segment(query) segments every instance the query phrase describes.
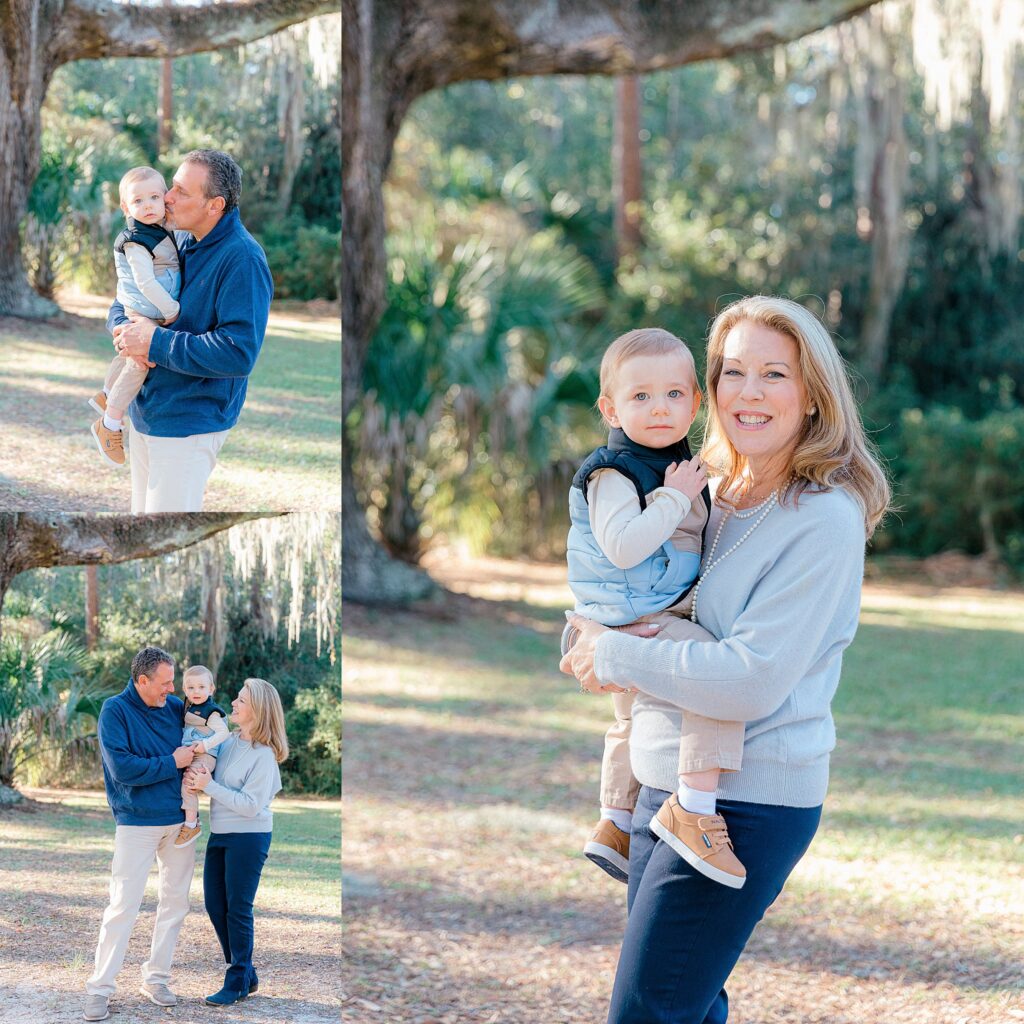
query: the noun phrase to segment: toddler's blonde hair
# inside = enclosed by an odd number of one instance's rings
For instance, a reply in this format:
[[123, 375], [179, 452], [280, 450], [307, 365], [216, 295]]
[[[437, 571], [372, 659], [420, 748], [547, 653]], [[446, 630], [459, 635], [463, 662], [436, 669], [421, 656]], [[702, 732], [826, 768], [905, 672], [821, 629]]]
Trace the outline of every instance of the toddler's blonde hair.
[[125, 194], [128, 187], [135, 182], [150, 178], [158, 179], [162, 187], [166, 192], [166, 184], [162, 174], [154, 168], [147, 166], [140, 166], [131, 169], [122, 176], [119, 183], [119, 200], [123, 205], [125, 201]]
[[695, 393], [699, 391], [695, 361], [689, 348], [676, 336], [661, 328], [639, 328], [623, 334], [613, 341], [603, 355], [600, 368], [600, 396], [610, 398], [620, 369], [629, 360], [638, 356], [659, 355], [681, 355], [688, 361]]

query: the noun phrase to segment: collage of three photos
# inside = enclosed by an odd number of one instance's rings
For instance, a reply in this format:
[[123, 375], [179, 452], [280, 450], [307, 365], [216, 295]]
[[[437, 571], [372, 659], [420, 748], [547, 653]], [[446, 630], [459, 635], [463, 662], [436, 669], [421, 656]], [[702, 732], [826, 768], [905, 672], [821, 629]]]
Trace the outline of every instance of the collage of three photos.
[[2, 105], [0, 205], [0, 410], [9, 440], [0, 458], [0, 1017], [8, 1022], [208, 1020], [243, 1007], [256, 1022], [338, 1020], [340, 960], [340, 545], [341, 541], [340, 90], [341, 16], [335, 3], [298, 0], [289, 3], [107, 4], [101, 18], [79, 3], [52, 15], [0, 12], [0, 63], [16, 86]]

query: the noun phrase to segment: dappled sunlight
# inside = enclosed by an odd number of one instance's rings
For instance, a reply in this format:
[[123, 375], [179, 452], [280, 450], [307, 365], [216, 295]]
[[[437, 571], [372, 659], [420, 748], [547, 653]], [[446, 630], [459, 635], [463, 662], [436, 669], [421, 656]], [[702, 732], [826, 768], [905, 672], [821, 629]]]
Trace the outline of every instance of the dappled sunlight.
[[284, 341], [296, 340], [306, 342], [312, 342], [328, 344], [339, 344], [341, 340], [340, 328], [337, 324], [333, 326], [323, 322], [290, 320], [272, 316], [268, 324], [267, 339], [276, 339]]
[[[621, 933], [625, 889], [595, 870], [579, 853], [595, 812], [602, 736], [612, 713], [608, 702], [575, 693], [575, 682], [557, 673], [556, 650], [564, 581], [563, 566], [438, 556], [430, 570], [462, 595], [448, 619], [393, 610], [351, 613], [346, 624], [346, 941], [353, 966], [380, 980], [380, 1014], [400, 1005], [408, 979], [434, 978], [522, 1021], [535, 1019], [537, 984], [564, 1008], [550, 1020], [599, 1019], [606, 1005]], [[751, 1006], [743, 1024], [805, 1020], [823, 1023], [1011, 1021], [1011, 1016], [978, 1017], [980, 1007], [1005, 1007], [1024, 981], [1019, 956], [1024, 927], [1024, 797], [1019, 786], [1020, 689], [1012, 670], [1020, 630], [1012, 619], [1022, 595], [909, 592], [905, 610], [895, 587], [865, 592], [865, 627], [846, 659], [836, 716], [839, 739], [822, 827], [783, 895], [767, 914], [730, 982], [730, 994]], [[820, 1015], [804, 1016], [809, 987]], [[772, 993], [773, 1016], [764, 1014], [766, 990]]]
[[485, 600], [526, 603], [541, 608], [567, 609], [573, 607], [573, 601], [566, 579], [565, 563], [542, 563], [483, 557], [473, 558], [457, 550], [440, 547], [429, 552], [424, 559], [424, 567], [449, 590]]
[[841, 845], [852, 837], [844, 831], [831, 836], [824, 826], [810, 853], [801, 864], [793, 880], [809, 892], [831, 892], [855, 900], [862, 912], [871, 907], [889, 914], [899, 910], [909, 918], [937, 915], [953, 918], [995, 918], [1003, 929], [1024, 937], [1024, 864], [1008, 865], [996, 875], [985, 869], [985, 862], [951, 857], [931, 856], [924, 863], [913, 842], [908, 842], [903, 850], [884, 849], [884, 855], [865, 852], [854, 858], [845, 855]]
[[[340, 421], [338, 320], [333, 316], [310, 316], [294, 311], [272, 320], [282, 331], [269, 333], [249, 384], [246, 406], [223, 451], [207, 488], [206, 510], [340, 508]], [[58, 507], [70, 512], [128, 512], [130, 497], [129, 472], [108, 470], [97, 452], [88, 428], [96, 416], [86, 402], [102, 383], [112, 349], [103, 324], [79, 321], [68, 324], [34, 324], [15, 330], [5, 324], [0, 334], [0, 417], [16, 442], [0, 460], [0, 505], [35, 510]], [[79, 297], [76, 304], [99, 313], [95, 297]]]
[[997, 629], [1024, 633], [1024, 595], [1019, 592], [1005, 593], [964, 589], [917, 595], [896, 590], [865, 586], [862, 600], [862, 621], [898, 627], [928, 626], [932, 628], [959, 629]]

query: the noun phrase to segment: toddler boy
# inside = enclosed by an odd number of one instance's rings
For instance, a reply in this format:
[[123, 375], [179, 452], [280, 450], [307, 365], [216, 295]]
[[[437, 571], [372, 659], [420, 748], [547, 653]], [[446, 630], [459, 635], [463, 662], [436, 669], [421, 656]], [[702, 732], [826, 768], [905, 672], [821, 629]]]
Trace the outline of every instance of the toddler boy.
[[[196, 754], [191, 765], [202, 764], [212, 775], [216, 764], [216, 749], [229, 735], [225, 714], [221, 708], [213, 702], [214, 682], [212, 674], [205, 666], [194, 665], [183, 673], [183, 689], [186, 698], [184, 704], [182, 745], [191, 745]], [[187, 846], [197, 839], [201, 831], [198, 818], [198, 794], [189, 791], [183, 781], [181, 792], [185, 820], [173, 845], [180, 847]]]
[[[115, 240], [114, 255], [118, 281], [117, 298], [129, 316], [133, 313], [167, 324], [179, 314], [180, 272], [178, 254], [173, 236], [164, 228], [166, 184], [159, 172], [149, 167], [136, 167], [126, 172], [119, 184], [120, 206], [127, 219], [127, 226]], [[110, 364], [103, 387], [88, 402], [101, 415], [90, 428], [102, 456], [114, 466], [125, 466], [125, 457], [122, 422], [126, 411], [143, 386], [148, 369], [130, 358], [116, 356]]]
[[[590, 454], [575, 475], [570, 493], [569, 578], [578, 614], [613, 627], [639, 622], [658, 623], [660, 639], [712, 641], [716, 638], [690, 620], [691, 592], [698, 577], [710, 506], [705, 467], [692, 457], [686, 437], [701, 402], [693, 357], [685, 345], [669, 332], [654, 328], [631, 331], [612, 342], [601, 361], [599, 409], [610, 428], [608, 443]], [[715, 813], [718, 773], [741, 768], [744, 723], [716, 721], [684, 711], [678, 763], [680, 813], [673, 814], [670, 834], [656, 817], [651, 828], [700, 873], [734, 889], [745, 884], [745, 869], [732, 850], [724, 819]], [[607, 732], [601, 780], [601, 815], [583, 853], [619, 881], [628, 880], [629, 836], [639, 785], [630, 768], [629, 749], [633, 692], [612, 694], [616, 722]], [[575, 638], [569, 626], [563, 636], [563, 655]]]

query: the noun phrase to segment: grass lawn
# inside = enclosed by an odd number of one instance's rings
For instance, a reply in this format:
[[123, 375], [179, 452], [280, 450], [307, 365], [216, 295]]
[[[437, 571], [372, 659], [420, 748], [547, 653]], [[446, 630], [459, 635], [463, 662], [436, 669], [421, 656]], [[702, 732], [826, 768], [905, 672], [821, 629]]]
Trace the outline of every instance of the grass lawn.
[[[67, 294], [60, 299], [67, 313], [61, 320], [42, 324], [0, 317], [0, 415], [10, 442], [0, 454], [0, 505], [7, 509], [40, 510], [55, 508], [79, 513], [128, 512], [130, 498], [129, 473], [111, 468], [98, 453], [88, 428], [95, 415], [86, 403], [101, 384], [113, 350], [103, 323], [109, 303], [99, 297]], [[247, 399], [238, 424], [230, 433], [206, 492], [205, 510], [339, 508], [340, 496], [340, 320], [327, 304], [274, 304], [264, 345], [249, 383]]]
[[[608, 702], [576, 692], [575, 682], [557, 673], [556, 652], [567, 594], [562, 567], [509, 562], [438, 560], [433, 571], [460, 595], [438, 616], [347, 608], [345, 651], [345, 1006], [353, 1020], [394, 1024], [596, 1024], [604, 1019], [625, 918], [625, 889], [590, 865], [578, 852], [595, 812], [602, 732], [611, 720]], [[869, 584], [865, 589], [861, 630], [846, 659], [835, 711], [839, 739], [822, 826], [809, 852], [754, 935], [730, 982], [730, 1024], [1011, 1024], [1024, 1019], [1024, 594]]]
[[[181, 1024], [243, 1017], [248, 1024], [336, 1024], [339, 1015], [340, 917], [338, 902], [338, 811], [337, 802], [279, 797], [274, 804], [274, 839], [257, 895], [255, 958], [260, 977], [260, 992], [231, 1011], [203, 1005], [200, 997], [220, 988], [223, 971], [219, 946], [202, 904], [202, 865], [209, 811], [203, 806], [204, 833], [198, 841], [196, 871], [191, 892], [192, 913], [187, 917], [178, 942], [172, 986], [182, 1001], [173, 1010], [161, 1010], [138, 995], [139, 967], [147, 957], [154, 916], [157, 874], [154, 870], [111, 1005], [112, 1019], [120, 1024], [172, 1021]], [[29, 808], [0, 812], [0, 1017], [7, 1024], [48, 1024], [79, 1019], [102, 913], [107, 900], [114, 825], [103, 793], [30, 789], [37, 803]]]

